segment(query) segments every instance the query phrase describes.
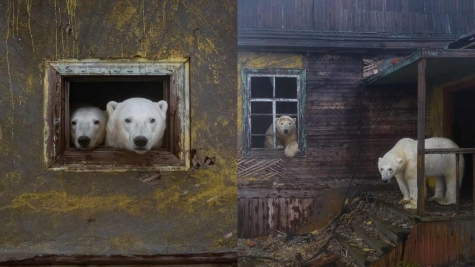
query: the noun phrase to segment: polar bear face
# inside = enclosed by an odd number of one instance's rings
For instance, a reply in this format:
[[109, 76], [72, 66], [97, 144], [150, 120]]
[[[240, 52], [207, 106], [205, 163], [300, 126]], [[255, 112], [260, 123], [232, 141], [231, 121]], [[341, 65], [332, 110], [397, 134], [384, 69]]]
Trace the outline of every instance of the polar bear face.
[[296, 119], [288, 116], [281, 116], [280, 118], [276, 118], [276, 130], [278, 134], [284, 136], [288, 135], [293, 132], [294, 132]]
[[94, 107], [81, 107], [73, 112], [70, 118], [70, 137], [71, 143], [74, 143], [75, 147], [81, 150], [90, 150], [101, 145], [104, 141], [106, 133], [107, 115], [106, 113], [98, 108]]
[[111, 100], [107, 105], [107, 110], [110, 119], [107, 126], [106, 145], [112, 147], [126, 149], [141, 154], [153, 148], [161, 147], [163, 139], [164, 132], [166, 128], [166, 114], [168, 106], [166, 101], [153, 102], [144, 98], [131, 98], [119, 103]]
[[402, 158], [388, 157], [384, 156], [383, 158], [379, 158], [378, 165], [378, 167], [382, 177], [382, 181], [385, 183], [389, 183], [392, 177], [396, 175], [401, 171], [402, 167], [403, 160]]

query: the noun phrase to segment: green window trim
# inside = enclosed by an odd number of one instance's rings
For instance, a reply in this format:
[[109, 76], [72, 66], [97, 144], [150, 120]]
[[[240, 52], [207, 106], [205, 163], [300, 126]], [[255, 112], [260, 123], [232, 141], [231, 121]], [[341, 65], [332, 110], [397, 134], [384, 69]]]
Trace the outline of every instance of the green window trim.
[[[243, 108], [242, 111], [242, 156], [246, 158], [259, 157], [270, 157], [274, 158], [285, 157], [284, 153], [282, 149], [256, 148], [251, 148], [251, 102], [254, 100], [251, 97], [251, 77], [297, 77], [297, 97], [294, 99], [276, 99], [274, 94], [273, 98], [265, 99], [257, 99], [260, 101], [267, 101], [271, 102], [282, 101], [292, 101], [297, 102], [297, 113], [298, 139], [299, 149], [303, 152], [295, 157], [306, 157], [306, 125], [305, 121], [306, 101], [306, 69], [254, 69], [246, 68], [241, 71]], [[276, 117], [275, 105], [273, 105], [273, 116]]]

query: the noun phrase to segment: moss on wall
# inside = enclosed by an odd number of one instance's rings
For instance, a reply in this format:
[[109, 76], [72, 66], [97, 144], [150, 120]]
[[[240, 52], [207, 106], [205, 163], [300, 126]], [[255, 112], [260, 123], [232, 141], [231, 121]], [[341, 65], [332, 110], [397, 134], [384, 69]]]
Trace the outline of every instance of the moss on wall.
[[[129, 254], [198, 253], [212, 251], [231, 251], [236, 242], [236, 137], [236, 110], [235, 86], [236, 82], [236, 1], [133, 0], [105, 1], [50, 0], [46, 1], [20, 0], [0, 1], [0, 73], [0, 109], [3, 115], [0, 120], [0, 223], [3, 227], [0, 231], [0, 261], [17, 255], [54, 254]], [[120, 173], [91, 173], [45, 172], [43, 168], [43, 90], [44, 60], [102, 58], [138, 58], [157, 59], [190, 58], [191, 146], [203, 156], [216, 157], [216, 165], [189, 172], [165, 173], [153, 184], [144, 183], [139, 178], [148, 174], [132, 172]], [[233, 237], [224, 237], [231, 232]]]

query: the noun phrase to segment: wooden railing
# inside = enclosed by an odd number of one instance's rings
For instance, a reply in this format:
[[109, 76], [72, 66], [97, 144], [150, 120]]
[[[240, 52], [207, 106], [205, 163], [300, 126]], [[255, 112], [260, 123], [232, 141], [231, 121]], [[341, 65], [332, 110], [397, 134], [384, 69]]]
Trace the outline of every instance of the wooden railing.
[[[455, 154], [456, 160], [456, 214], [459, 215], [460, 213], [460, 179], [459, 160], [460, 154], [475, 154], [475, 148], [456, 148], [454, 149], [425, 149], [424, 154]], [[418, 176], [418, 195], [417, 214], [421, 217], [425, 216], [425, 209], [424, 202], [426, 193], [425, 191], [424, 176]], [[473, 156], [473, 174], [472, 181], [473, 179], [472, 192], [473, 193], [472, 200], [472, 211], [475, 215], [475, 156]]]

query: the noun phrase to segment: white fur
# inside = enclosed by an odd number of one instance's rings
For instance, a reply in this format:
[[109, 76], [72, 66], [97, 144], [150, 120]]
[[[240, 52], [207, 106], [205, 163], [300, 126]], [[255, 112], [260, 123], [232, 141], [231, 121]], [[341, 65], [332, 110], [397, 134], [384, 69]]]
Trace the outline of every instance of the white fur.
[[[378, 167], [381, 174], [383, 182], [388, 183], [393, 176], [395, 176], [404, 198], [399, 202], [407, 205], [403, 206], [408, 209], [417, 209], [417, 203], [417, 141], [409, 138], [404, 138], [397, 142], [397, 144], [378, 161]], [[425, 154], [425, 176], [436, 177], [435, 193], [433, 197], [429, 198], [429, 201], [435, 201], [442, 205], [456, 204], [456, 179], [455, 154]], [[425, 140], [425, 148], [459, 148], [454, 142], [449, 139], [443, 138], [430, 138]], [[464, 158], [460, 153], [459, 160], [459, 186], [462, 182], [464, 167]]]
[[[107, 116], [106, 112], [95, 107], [81, 107], [72, 112], [70, 119], [70, 141], [74, 144], [76, 148], [83, 150], [90, 150], [103, 144], [106, 133]], [[82, 137], [86, 137], [90, 139], [89, 144], [82, 146], [77, 140]]]
[[[293, 157], [300, 151], [298, 147], [297, 136], [296, 122], [296, 118], [292, 118], [288, 116], [281, 116], [280, 118], [276, 118], [275, 122], [276, 132], [276, 148], [285, 148], [284, 154], [288, 157]], [[265, 148], [274, 148], [273, 136], [274, 134], [273, 125], [271, 124], [266, 132], [266, 137], [264, 145]]]
[[[125, 149], [141, 154], [153, 148], [162, 147], [163, 137], [166, 127], [166, 114], [168, 106], [166, 101], [153, 102], [144, 98], [131, 98], [119, 103], [111, 100], [107, 105], [107, 111], [109, 115], [109, 121], [107, 126], [106, 145], [110, 147]], [[146, 138], [147, 142], [146, 146], [142, 147], [137, 146], [133, 139], [138, 137], [142, 137]]]

